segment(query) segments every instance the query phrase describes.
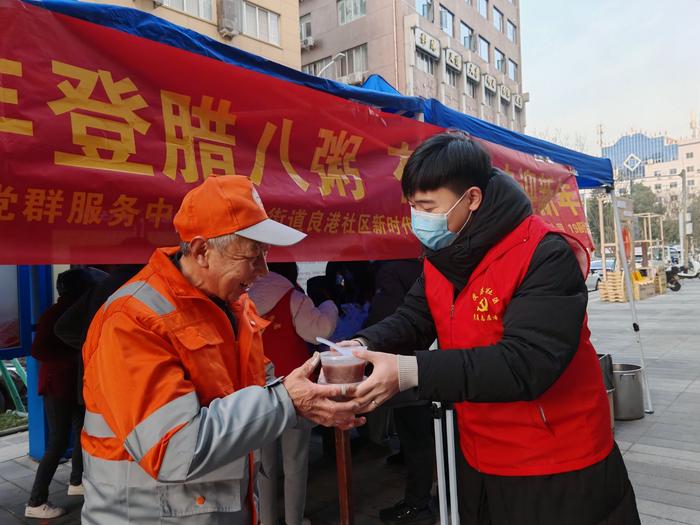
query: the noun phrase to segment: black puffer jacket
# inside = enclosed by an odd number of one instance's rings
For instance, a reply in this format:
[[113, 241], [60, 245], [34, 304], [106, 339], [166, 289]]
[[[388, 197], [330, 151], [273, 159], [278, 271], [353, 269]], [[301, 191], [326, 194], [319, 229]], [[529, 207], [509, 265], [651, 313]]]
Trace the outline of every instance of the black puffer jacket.
[[[500, 342], [492, 346], [445, 352], [425, 352], [436, 338], [436, 330], [427, 302], [423, 275], [418, 279], [395, 314], [381, 322], [362, 331], [356, 335], [367, 340], [370, 348], [378, 351], [401, 348], [401, 353], [417, 355], [419, 378], [419, 398], [448, 401], [503, 402], [535, 399], [551, 386], [563, 372], [576, 352], [587, 304], [587, 289], [576, 258], [567, 242], [559, 235], [549, 234], [539, 244], [523, 282], [516, 291], [504, 315], [504, 335]], [[502, 172], [495, 170], [486, 189], [483, 202], [468, 225], [453, 245], [436, 252], [426, 252], [426, 257], [454, 285], [456, 294], [463, 289], [473, 271], [489, 249], [532, 213], [528, 197], [514, 180]]]

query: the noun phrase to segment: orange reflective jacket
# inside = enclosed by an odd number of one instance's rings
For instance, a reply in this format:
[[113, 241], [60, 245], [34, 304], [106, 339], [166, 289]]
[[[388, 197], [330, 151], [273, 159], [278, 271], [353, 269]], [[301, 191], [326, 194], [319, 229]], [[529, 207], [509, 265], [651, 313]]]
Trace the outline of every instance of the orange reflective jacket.
[[[110, 297], [93, 320], [82, 352], [85, 364], [84, 394], [87, 418], [81, 439], [85, 456], [86, 501], [83, 513], [83, 523], [103, 523], [106, 515], [116, 523], [159, 523], [161, 518], [181, 516], [184, 523], [217, 522], [211, 516], [221, 514], [223, 522], [250, 524], [255, 519], [252, 505], [253, 465], [247, 458], [249, 453], [295, 423], [294, 409], [283, 387], [264, 389], [265, 369], [261, 331], [269, 323], [257, 315], [254, 304], [244, 295], [231, 308], [236, 320], [236, 335], [225, 312], [188, 282], [169, 257], [177, 248], [157, 249], [146, 267]], [[118, 509], [120, 493], [126, 498], [123, 509]], [[106, 492], [115, 488], [117, 495], [106, 497]], [[261, 410], [269, 419], [261, 423]]]

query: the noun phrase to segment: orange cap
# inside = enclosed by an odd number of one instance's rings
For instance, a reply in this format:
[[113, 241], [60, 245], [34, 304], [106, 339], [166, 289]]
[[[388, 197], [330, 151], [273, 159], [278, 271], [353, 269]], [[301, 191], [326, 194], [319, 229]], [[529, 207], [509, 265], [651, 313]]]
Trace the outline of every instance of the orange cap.
[[268, 218], [261, 199], [252, 183], [247, 177], [233, 175], [217, 176], [211, 175], [201, 184], [186, 194], [173, 221], [174, 226], [182, 241], [188, 242], [198, 235], [207, 239], [233, 233], [257, 241], [272, 245], [287, 246], [301, 241], [306, 234]]

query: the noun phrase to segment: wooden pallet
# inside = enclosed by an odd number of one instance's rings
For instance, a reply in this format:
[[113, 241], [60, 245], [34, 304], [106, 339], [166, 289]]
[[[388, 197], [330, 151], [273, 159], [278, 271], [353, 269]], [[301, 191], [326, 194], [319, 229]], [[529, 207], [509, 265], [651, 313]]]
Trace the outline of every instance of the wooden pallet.
[[668, 292], [667, 285], [667, 281], [664, 269], [660, 269], [657, 273], [654, 280], [656, 294], [664, 294]]
[[[624, 278], [623, 272], [607, 272], [606, 280], [599, 283], [599, 294], [601, 301], [614, 302], [628, 302]], [[647, 280], [645, 281], [637, 281], [633, 282], [633, 294], [635, 300], [643, 300], [656, 294], [656, 286], [655, 281]]]

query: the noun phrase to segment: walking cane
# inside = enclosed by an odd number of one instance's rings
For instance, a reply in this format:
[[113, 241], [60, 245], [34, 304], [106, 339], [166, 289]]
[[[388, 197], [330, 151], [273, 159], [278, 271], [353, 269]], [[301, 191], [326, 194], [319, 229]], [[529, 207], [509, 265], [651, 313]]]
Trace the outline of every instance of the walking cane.
[[[440, 516], [440, 525], [448, 525], [451, 521], [451, 525], [459, 525], [459, 516], [457, 498], [456, 463], [454, 435], [454, 412], [451, 406], [445, 410], [440, 402], [433, 402], [432, 407], [434, 426], [438, 483], [439, 512]], [[443, 416], [446, 417], [447, 448], [449, 487], [450, 501], [449, 516], [447, 505], [446, 482], [443, 443], [442, 422]]]

